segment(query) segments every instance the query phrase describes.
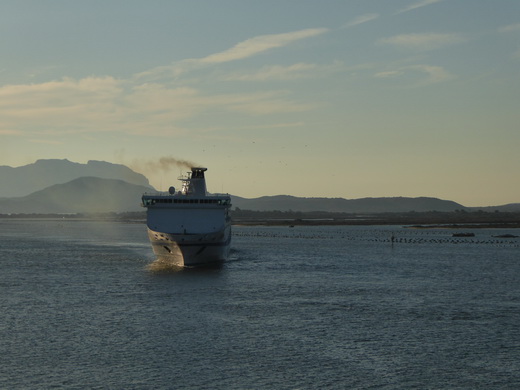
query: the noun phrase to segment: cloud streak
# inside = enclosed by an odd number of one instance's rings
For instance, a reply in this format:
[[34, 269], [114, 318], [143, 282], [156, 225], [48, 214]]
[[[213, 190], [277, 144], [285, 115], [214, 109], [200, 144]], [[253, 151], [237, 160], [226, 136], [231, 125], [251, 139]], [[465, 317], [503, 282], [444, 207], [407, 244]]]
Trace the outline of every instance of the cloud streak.
[[422, 64], [416, 65], [404, 66], [394, 70], [379, 72], [374, 75], [375, 78], [388, 79], [400, 78], [405, 76], [419, 73], [425, 77], [413, 85], [417, 86], [421, 86], [445, 82], [453, 79], [456, 77], [441, 66], [437, 66]]
[[419, 84], [425, 85], [426, 84], [431, 84], [448, 81], [454, 79], [455, 77], [454, 75], [447, 71], [442, 67], [438, 66], [426, 65], [412, 65], [414, 66], [409, 66], [403, 69], [413, 71], [420, 72], [427, 75], [427, 78]]
[[420, 8], [431, 5], [437, 3], [444, 1], [442, 0], [421, 0], [423, 1], [416, 2], [396, 12], [395, 15], [400, 14], [414, 10]]
[[377, 43], [382, 44], [390, 45], [401, 48], [418, 51], [426, 51], [438, 49], [448, 46], [466, 42], [467, 40], [463, 35], [455, 33], [415, 33], [413, 34], [404, 34], [380, 39]]
[[343, 25], [342, 28], [348, 28], [356, 26], [376, 19], [379, 17], [379, 14], [371, 13], [367, 14], [364, 14], [359, 16]]
[[200, 63], [211, 64], [221, 63], [244, 59], [272, 49], [286, 46], [296, 41], [312, 37], [323, 34], [329, 31], [327, 28], [312, 28], [293, 32], [258, 36], [241, 42], [229, 49], [224, 51], [207, 56], [198, 60]]
[[35, 139], [39, 135], [57, 136], [69, 134], [120, 132], [139, 135], [143, 134], [169, 137], [187, 133], [182, 124], [187, 120], [211, 112], [239, 112], [245, 115], [263, 115], [299, 112], [311, 109], [312, 105], [299, 103], [291, 99], [288, 93], [281, 91], [267, 91], [240, 93], [210, 94], [194, 88], [180, 87], [175, 88], [156, 83], [133, 84], [129, 82], [107, 78], [75, 80], [68, 78], [62, 80], [39, 84], [5, 86], [0, 88], [0, 134], [7, 136], [28, 136]]
[[[56, 136], [92, 132], [123, 132], [131, 134], [153, 134], [157, 136], [171, 136], [185, 133], [182, 122], [207, 112], [238, 112], [245, 115], [263, 115], [299, 112], [311, 109], [311, 105], [292, 101], [285, 92], [275, 91], [217, 94], [205, 93], [200, 89], [178, 85], [172, 86], [170, 82], [183, 73], [205, 67], [243, 59], [329, 32], [324, 28], [312, 28], [287, 33], [263, 35], [245, 40], [226, 50], [197, 59], [188, 59], [169, 66], [161, 66], [135, 75], [125, 80], [108, 77], [89, 77], [80, 79], [66, 78], [40, 83], [0, 86], [0, 134], [8, 136], [27, 136], [35, 140], [43, 134]], [[235, 76], [234, 80], [284, 80], [308, 77], [324, 67], [301, 63], [286, 67], [276, 66], [265, 68], [256, 74]], [[234, 77], [229, 75], [228, 81]]]
[[222, 77], [226, 81], [286, 81], [312, 78], [323, 77], [344, 69], [343, 63], [337, 61], [329, 65], [323, 65], [304, 63], [299, 63], [287, 66], [276, 65], [263, 67], [259, 71], [252, 73], [235, 73]]
[[520, 23], [516, 23], [518, 24], [513, 24], [504, 26], [499, 28], [498, 31], [501, 33], [520, 32]]
[[161, 78], [170, 78], [174, 79], [187, 72], [208, 66], [246, 59], [250, 57], [255, 56], [270, 50], [287, 46], [297, 41], [314, 37], [327, 33], [330, 30], [326, 28], [311, 28], [287, 33], [262, 35], [254, 37], [241, 42], [226, 50], [212, 54], [202, 58], [196, 58], [188, 59], [166, 66], [161, 66], [135, 75], [136, 80], [155, 80]]

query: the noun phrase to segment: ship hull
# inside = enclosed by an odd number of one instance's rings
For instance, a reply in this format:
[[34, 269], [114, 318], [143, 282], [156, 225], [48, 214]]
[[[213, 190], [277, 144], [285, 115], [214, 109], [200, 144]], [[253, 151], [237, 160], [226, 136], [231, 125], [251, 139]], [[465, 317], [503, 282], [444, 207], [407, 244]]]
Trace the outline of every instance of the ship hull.
[[231, 237], [231, 220], [229, 214], [231, 199], [229, 194], [211, 194], [207, 192], [204, 173], [208, 169], [200, 167], [192, 167], [189, 174], [178, 178], [183, 182], [181, 191], [176, 192], [172, 186], [167, 193], [143, 194], [142, 199], [142, 205], [147, 208], [147, 224], [148, 234], [154, 253], [159, 261], [178, 266], [201, 266], [220, 263], [227, 259], [229, 252]]
[[186, 267], [210, 265], [224, 262], [228, 257], [230, 248], [231, 234], [231, 226], [227, 225], [224, 229], [215, 232], [194, 234], [178, 234], [161, 232], [153, 230], [148, 227], [148, 234], [154, 253], [159, 261], [167, 262], [173, 265]]

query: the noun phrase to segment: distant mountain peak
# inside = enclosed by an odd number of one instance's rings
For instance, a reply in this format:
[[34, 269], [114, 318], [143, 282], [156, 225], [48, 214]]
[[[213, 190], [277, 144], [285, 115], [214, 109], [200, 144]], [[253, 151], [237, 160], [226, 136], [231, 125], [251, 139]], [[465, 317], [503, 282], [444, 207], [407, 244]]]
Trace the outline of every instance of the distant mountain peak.
[[44, 189], [55, 184], [62, 184], [83, 176], [88, 176], [109, 179], [116, 179], [123, 180], [131, 184], [146, 186], [150, 186], [148, 179], [143, 175], [134, 171], [124, 165], [111, 163], [105, 161], [89, 160], [86, 164], [74, 162], [67, 159], [40, 159], [33, 163], [15, 168], [4, 166], [0, 166], [0, 182], [2, 185], [0, 188], [0, 197], [19, 197], [28, 195], [36, 191]]
[[131, 184], [122, 180], [93, 177], [80, 177], [63, 184], [56, 184], [23, 197], [0, 199], [0, 214], [17, 213], [29, 214], [74, 213], [96, 213], [137, 211], [143, 210], [140, 204], [141, 195], [145, 192], [150, 191], [150, 187]]
[[67, 164], [71, 164], [80, 165], [80, 163], [69, 161], [71, 160], [65, 159], [38, 159], [32, 164], [27, 164], [30, 165], [36, 165], [55, 164], [61, 164], [59, 163]]

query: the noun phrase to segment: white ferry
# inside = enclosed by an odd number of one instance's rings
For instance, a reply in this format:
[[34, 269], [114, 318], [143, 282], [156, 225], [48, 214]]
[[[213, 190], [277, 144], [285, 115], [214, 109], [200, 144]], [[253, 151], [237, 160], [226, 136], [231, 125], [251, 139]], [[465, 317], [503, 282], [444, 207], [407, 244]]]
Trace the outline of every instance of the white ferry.
[[207, 192], [204, 173], [208, 168], [195, 167], [186, 175], [179, 178], [182, 182], [181, 191], [177, 191], [171, 186], [168, 193], [144, 194], [142, 198], [142, 205], [147, 208], [147, 224], [148, 234], [154, 252], [158, 260], [165, 261], [181, 266], [195, 266], [212, 264], [221, 262], [227, 259], [229, 252], [231, 237], [231, 220], [229, 214], [231, 203], [229, 194], [211, 194]]

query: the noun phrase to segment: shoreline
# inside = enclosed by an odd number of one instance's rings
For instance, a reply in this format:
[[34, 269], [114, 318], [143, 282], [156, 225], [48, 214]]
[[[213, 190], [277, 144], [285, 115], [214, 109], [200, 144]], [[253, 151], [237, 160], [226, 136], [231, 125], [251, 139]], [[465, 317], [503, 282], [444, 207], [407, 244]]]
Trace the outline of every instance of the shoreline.
[[[415, 212], [403, 213], [367, 214], [362, 215], [330, 213], [292, 213], [288, 212], [278, 218], [268, 214], [257, 213], [254, 217], [246, 217], [234, 216], [232, 211], [232, 226], [285, 226], [289, 227], [306, 226], [380, 226], [388, 225], [401, 226], [410, 229], [480, 229], [485, 228], [508, 229], [520, 229], [520, 213], [473, 213], [442, 212], [419, 213]], [[138, 212], [131, 213], [61, 214], [0, 214], [0, 220], [34, 220], [42, 221], [49, 220], [72, 221], [100, 221], [130, 223], [146, 223], [146, 215]]]

